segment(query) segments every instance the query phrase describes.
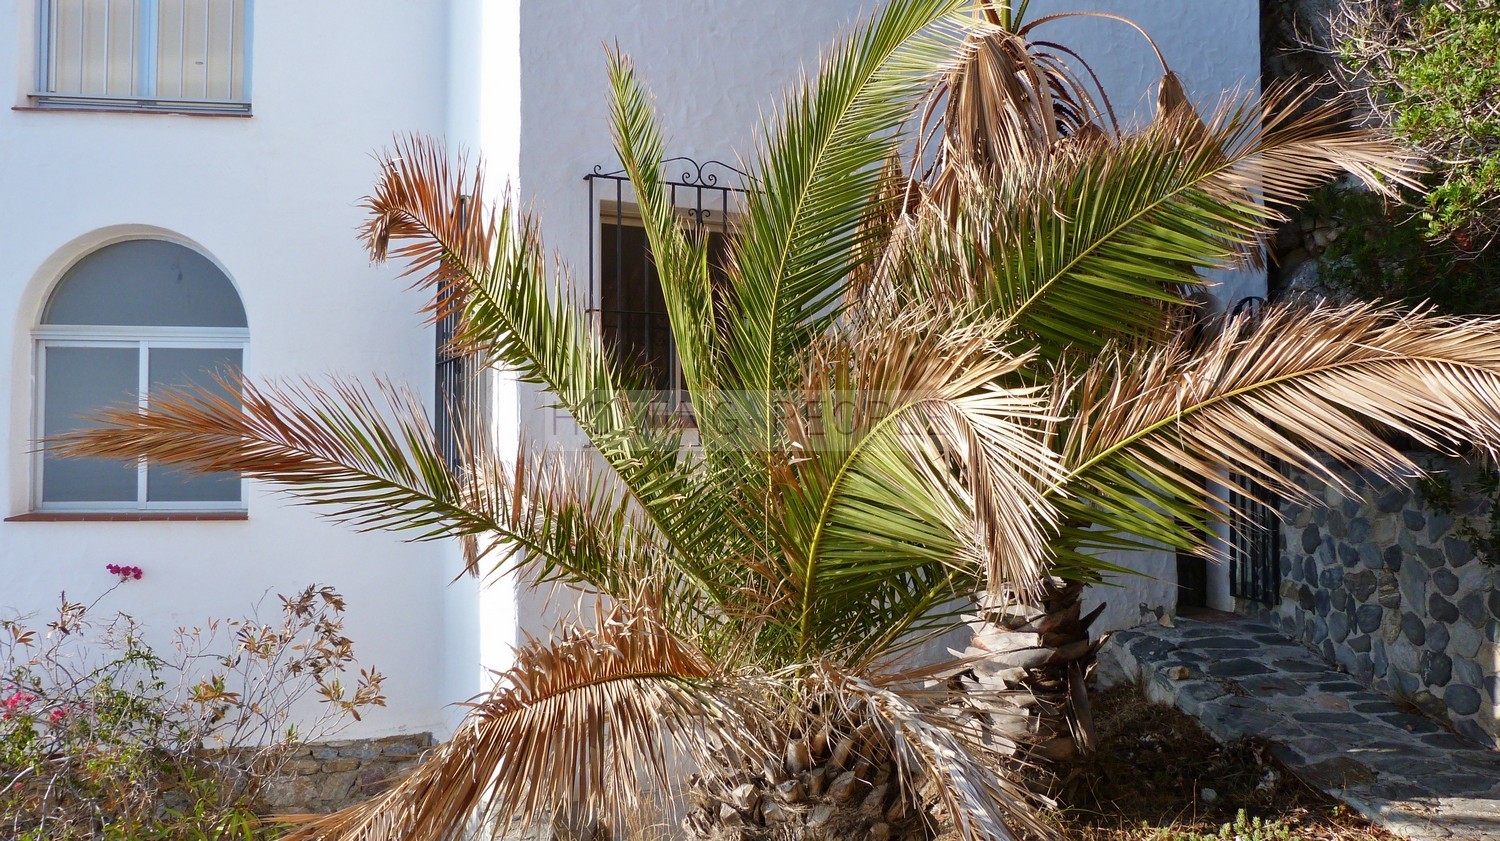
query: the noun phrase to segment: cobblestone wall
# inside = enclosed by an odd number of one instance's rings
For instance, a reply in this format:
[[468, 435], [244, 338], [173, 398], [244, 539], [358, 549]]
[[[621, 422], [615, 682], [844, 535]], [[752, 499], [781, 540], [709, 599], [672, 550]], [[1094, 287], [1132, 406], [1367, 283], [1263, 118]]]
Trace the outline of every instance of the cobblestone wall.
[[413, 763], [433, 741], [431, 734], [423, 733], [374, 739], [331, 741], [307, 745], [297, 749], [285, 766], [283, 774], [267, 782], [261, 792], [261, 807], [271, 813], [330, 812], [366, 799], [382, 790], [392, 777]]
[[1241, 606], [1318, 649], [1358, 680], [1452, 722], [1458, 732], [1494, 747], [1500, 734], [1500, 595], [1494, 561], [1476, 550], [1476, 534], [1489, 534], [1490, 504], [1484, 494], [1471, 493], [1478, 470], [1470, 464], [1432, 456], [1420, 457], [1458, 492], [1436, 504], [1418, 483], [1395, 488], [1350, 471], [1340, 476], [1365, 498], [1346, 497], [1339, 489], [1304, 475], [1297, 482], [1327, 503], [1325, 507], [1283, 506], [1280, 603], [1270, 610], [1250, 602]]

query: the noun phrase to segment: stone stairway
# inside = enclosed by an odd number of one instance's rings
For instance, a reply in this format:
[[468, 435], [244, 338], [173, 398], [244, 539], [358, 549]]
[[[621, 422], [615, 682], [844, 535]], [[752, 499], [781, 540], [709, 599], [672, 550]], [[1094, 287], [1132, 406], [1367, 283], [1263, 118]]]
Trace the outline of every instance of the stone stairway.
[[1115, 633], [1101, 651], [1098, 672], [1101, 687], [1125, 681], [1141, 685], [1150, 699], [1174, 705], [1197, 719], [1222, 742], [1253, 736], [1268, 742], [1271, 753], [1299, 776], [1395, 834], [1415, 839], [1500, 839], [1500, 754], [1456, 735], [1429, 718], [1407, 712], [1386, 696], [1371, 691], [1303, 646], [1266, 624], [1246, 619], [1210, 622], [1183, 619], [1173, 628], [1152, 626]]

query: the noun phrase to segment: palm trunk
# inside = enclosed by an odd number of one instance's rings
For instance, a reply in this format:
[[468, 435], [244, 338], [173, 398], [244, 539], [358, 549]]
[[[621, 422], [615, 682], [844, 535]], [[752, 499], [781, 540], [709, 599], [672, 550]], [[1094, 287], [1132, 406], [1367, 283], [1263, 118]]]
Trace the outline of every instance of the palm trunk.
[[873, 725], [844, 722], [841, 727], [826, 723], [809, 725], [810, 734], [794, 730], [781, 747], [780, 755], [766, 757], [759, 770], [722, 768], [690, 781], [694, 807], [681, 824], [688, 837], [716, 841], [784, 841], [866, 839], [873, 841], [925, 841], [933, 836], [911, 793], [900, 790], [895, 759], [873, 732]]
[[[1040, 794], [1069, 784], [1079, 761], [1095, 749], [1093, 721], [1085, 681], [1095, 660], [1099, 643], [1090, 641], [1089, 628], [1103, 608], [1102, 604], [1085, 616], [1080, 609], [1084, 584], [1051, 578], [1035, 602], [984, 602], [976, 619], [975, 636], [963, 656], [974, 660], [968, 670], [954, 679], [954, 687], [1000, 690], [1006, 695], [986, 695], [981, 704], [989, 710], [992, 726], [1021, 747], [1017, 757], [1033, 768], [1026, 775]], [[1044, 779], [1037, 779], [1035, 768], [1045, 769]]]

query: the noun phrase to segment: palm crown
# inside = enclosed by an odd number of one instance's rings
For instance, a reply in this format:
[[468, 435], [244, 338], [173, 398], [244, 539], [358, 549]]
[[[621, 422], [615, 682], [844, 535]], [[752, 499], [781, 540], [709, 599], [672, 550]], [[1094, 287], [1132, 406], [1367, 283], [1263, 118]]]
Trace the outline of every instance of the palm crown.
[[[724, 283], [712, 281], [706, 239], [684, 224], [658, 174], [665, 143], [628, 59], [611, 54], [612, 128], [651, 245], [696, 426], [696, 447], [639, 394], [644, 386], [619, 366], [567, 281], [548, 267], [535, 225], [510, 202], [484, 207], [482, 173], [451, 164], [436, 141], [408, 139], [384, 160], [363, 235], [374, 257], [399, 259], [434, 295], [432, 315], [460, 314], [456, 346], [544, 386], [593, 444], [592, 456], [573, 460], [543, 449], [497, 454], [478, 431], [465, 437], [465, 470], [450, 470], [415, 399], [393, 386], [240, 383], [238, 402], [192, 391], [108, 414], [109, 425], [52, 442], [75, 455], [134, 457], [269, 480], [357, 528], [396, 530], [415, 540], [465, 538], [475, 565], [484, 558], [608, 597], [608, 608], [516, 653], [515, 665], [439, 751], [383, 797], [305, 828], [328, 837], [456, 837], [477, 811], [503, 822], [579, 813], [621, 817], [673, 783], [676, 758], [719, 769], [725, 752], [757, 761], [815, 733], [864, 728], [866, 750], [894, 756], [911, 793], [923, 779], [965, 838], [1003, 838], [1031, 821], [1020, 791], [1000, 770], [1010, 744], [974, 732], [943, 711], [954, 700], [901, 655], [955, 624], [975, 592], [1024, 602], [1058, 579], [1095, 582], [1113, 570], [1100, 552], [1155, 544], [1203, 549], [1207, 524], [1224, 519], [1225, 505], [1200, 489], [1231, 470], [1293, 495], [1275, 460], [1327, 474], [1318, 452], [1395, 474], [1414, 470], [1374, 427], [1394, 428], [1429, 442], [1500, 442], [1500, 324], [1370, 308], [1280, 307], [1214, 327], [1183, 315], [1199, 271], [1253, 258], [1275, 210], [1337, 172], [1401, 178], [1408, 159], [1371, 135], [1342, 129], [1328, 110], [1287, 118], [1274, 96], [1198, 119], [1169, 75], [1157, 120], [1134, 133], [1102, 128], [1092, 101], [1057, 88], [1060, 71], [1035, 57], [1017, 20], [966, 17], [964, 0], [896, 0], [826, 54], [817, 77], [792, 90], [752, 155], [747, 198], [731, 236]], [[908, 179], [889, 163], [910, 147], [942, 141]], [[1008, 119], [1054, 93], [1070, 106], [1034, 120]], [[916, 118], [932, 96], [949, 102], [935, 125]], [[970, 98], [993, 110], [986, 121], [959, 102]], [[974, 86], [999, 78], [1006, 90], [973, 93]]]

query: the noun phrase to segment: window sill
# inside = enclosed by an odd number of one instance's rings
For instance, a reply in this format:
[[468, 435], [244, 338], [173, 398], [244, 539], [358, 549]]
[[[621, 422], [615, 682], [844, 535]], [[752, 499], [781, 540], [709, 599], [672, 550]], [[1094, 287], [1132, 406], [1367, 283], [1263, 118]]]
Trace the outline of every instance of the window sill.
[[151, 522], [166, 521], [170, 522], [217, 521], [248, 521], [248, 512], [240, 511], [187, 511], [163, 512], [31, 512], [5, 518], [4, 522]]
[[249, 118], [253, 116], [247, 105], [244, 110], [227, 110], [199, 109], [183, 106], [162, 105], [158, 106], [128, 105], [38, 104], [12, 106], [12, 110], [20, 112], [103, 113], [116, 113], [228, 118]]

